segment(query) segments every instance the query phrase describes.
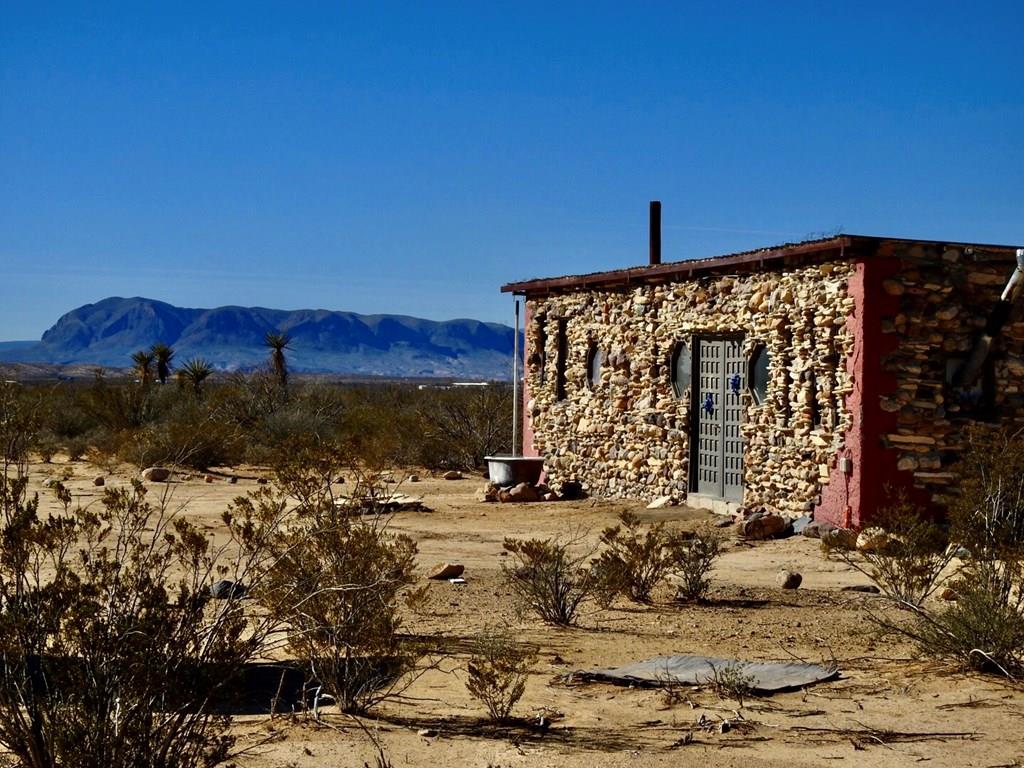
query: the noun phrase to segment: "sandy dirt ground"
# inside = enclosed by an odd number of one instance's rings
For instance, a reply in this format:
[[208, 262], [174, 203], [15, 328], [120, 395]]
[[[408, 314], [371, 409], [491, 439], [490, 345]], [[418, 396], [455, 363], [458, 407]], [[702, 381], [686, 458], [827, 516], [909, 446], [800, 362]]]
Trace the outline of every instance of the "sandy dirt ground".
[[[591, 544], [624, 508], [683, 529], [698, 526], [709, 515], [682, 507], [648, 511], [640, 504], [594, 500], [509, 505], [478, 503], [479, 477], [448, 481], [422, 473], [420, 483], [403, 483], [400, 491], [422, 497], [430, 511], [398, 513], [391, 524], [418, 542], [420, 572], [444, 561], [464, 564], [466, 583], [430, 582], [426, 605], [404, 616], [406, 632], [440, 636], [449, 650], [399, 698], [380, 707], [364, 723], [377, 736], [393, 766], [567, 766], [786, 766], [1024, 766], [1024, 688], [921, 659], [908, 643], [878, 638], [863, 615], [861, 601], [879, 598], [840, 591], [843, 586], [868, 582], [849, 566], [823, 558], [817, 541], [801, 537], [758, 543], [738, 542], [729, 531], [726, 548], [714, 571], [710, 601], [703, 605], [677, 605], [666, 586], [648, 607], [621, 602], [608, 610], [589, 609], [578, 628], [558, 629], [520, 612], [502, 581], [503, 537], [582, 535]], [[701, 654], [748, 660], [838, 661], [840, 678], [802, 690], [746, 700], [742, 707], [703, 688], [686, 691], [683, 700], [669, 704], [660, 690], [572, 682], [567, 673], [582, 668], [612, 665], [668, 654]], [[374, 749], [368, 737], [346, 717], [328, 712], [326, 727], [303, 717], [241, 717], [235, 725], [242, 744], [253, 746], [239, 764], [259, 768], [374, 765]], [[486, 626], [504, 626], [541, 650], [516, 714], [525, 720], [545, 715], [552, 723], [544, 734], [526, 725], [499, 727], [488, 724], [483, 708], [466, 692], [464, 671], [468, 641]], [[255, 469], [239, 469], [237, 485], [220, 475], [208, 485], [200, 475], [152, 486], [155, 492], [170, 490], [174, 504], [216, 536], [223, 535], [219, 516], [232, 498], [257, 488]], [[98, 499], [102, 491], [90, 481], [105, 473], [108, 485], [127, 484], [129, 471], [106, 472], [85, 463], [58, 463], [33, 466], [33, 484], [50, 505], [42, 480], [70, 474], [67, 484], [83, 505]], [[774, 579], [782, 567], [802, 572], [804, 584], [795, 592], [778, 589]], [[723, 718], [733, 727], [720, 733]]]

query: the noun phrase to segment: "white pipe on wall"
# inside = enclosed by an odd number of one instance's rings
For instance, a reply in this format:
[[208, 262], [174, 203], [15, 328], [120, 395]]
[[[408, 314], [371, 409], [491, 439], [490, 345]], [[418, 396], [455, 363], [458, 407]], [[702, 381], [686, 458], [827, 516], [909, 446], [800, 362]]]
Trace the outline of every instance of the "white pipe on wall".
[[520, 428], [519, 417], [519, 402], [520, 398], [519, 375], [519, 348], [520, 326], [520, 301], [516, 297], [514, 302], [515, 310], [515, 325], [513, 367], [512, 374], [513, 378], [512, 437], [512, 455], [515, 457], [520, 455], [519, 444], [519, 432]]

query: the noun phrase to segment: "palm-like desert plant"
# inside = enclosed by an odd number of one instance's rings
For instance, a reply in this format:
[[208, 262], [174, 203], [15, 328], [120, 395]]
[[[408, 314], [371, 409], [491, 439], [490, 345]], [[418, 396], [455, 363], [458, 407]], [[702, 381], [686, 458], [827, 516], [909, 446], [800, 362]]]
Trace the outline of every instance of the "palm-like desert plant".
[[201, 358], [192, 358], [186, 362], [184, 366], [179, 369], [177, 373], [179, 379], [179, 383], [183, 386], [190, 386], [194, 394], [199, 395], [201, 392], [201, 387], [203, 383], [212, 373], [213, 369], [209, 362]]
[[170, 374], [171, 364], [175, 354], [174, 349], [165, 344], [161, 342], [153, 345], [150, 351], [155, 360], [156, 366], [156, 375], [161, 384], [165, 384]]
[[152, 383], [153, 375], [153, 366], [155, 357], [152, 351], [140, 350], [132, 354], [131, 358], [135, 368], [135, 371], [142, 385], [146, 386]]
[[267, 332], [264, 339], [264, 345], [271, 350], [270, 361], [272, 370], [282, 388], [287, 387], [288, 371], [284, 352], [291, 349], [290, 345], [292, 340], [290, 334], [279, 332]]

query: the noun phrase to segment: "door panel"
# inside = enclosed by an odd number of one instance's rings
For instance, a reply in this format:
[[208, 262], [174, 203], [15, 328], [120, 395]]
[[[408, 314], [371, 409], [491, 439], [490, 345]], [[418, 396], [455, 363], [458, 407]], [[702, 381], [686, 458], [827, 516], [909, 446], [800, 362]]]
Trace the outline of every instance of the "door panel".
[[740, 427], [743, 415], [742, 396], [745, 374], [741, 340], [736, 338], [699, 338], [696, 347], [699, 389], [697, 393], [695, 434], [697, 449], [694, 456], [696, 464], [696, 492], [737, 502], [742, 500], [743, 481], [743, 445]]

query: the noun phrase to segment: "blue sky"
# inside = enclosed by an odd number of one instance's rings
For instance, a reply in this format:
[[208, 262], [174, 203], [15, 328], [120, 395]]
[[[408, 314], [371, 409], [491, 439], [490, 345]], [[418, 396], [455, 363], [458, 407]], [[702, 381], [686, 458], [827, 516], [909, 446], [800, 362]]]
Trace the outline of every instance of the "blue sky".
[[511, 322], [511, 299], [497, 291], [504, 281], [638, 265], [646, 260], [647, 201], [663, 200], [665, 260], [701, 257], [833, 232], [917, 236], [1024, 244], [1024, 11], [1019, 3], [910, 2], [704, 3], [186, 3], [18, 3], [0, 2], [0, 339], [36, 338], [64, 311], [111, 295], [141, 295], [187, 306], [233, 304], [399, 313], [439, 319], [466, 317]]

